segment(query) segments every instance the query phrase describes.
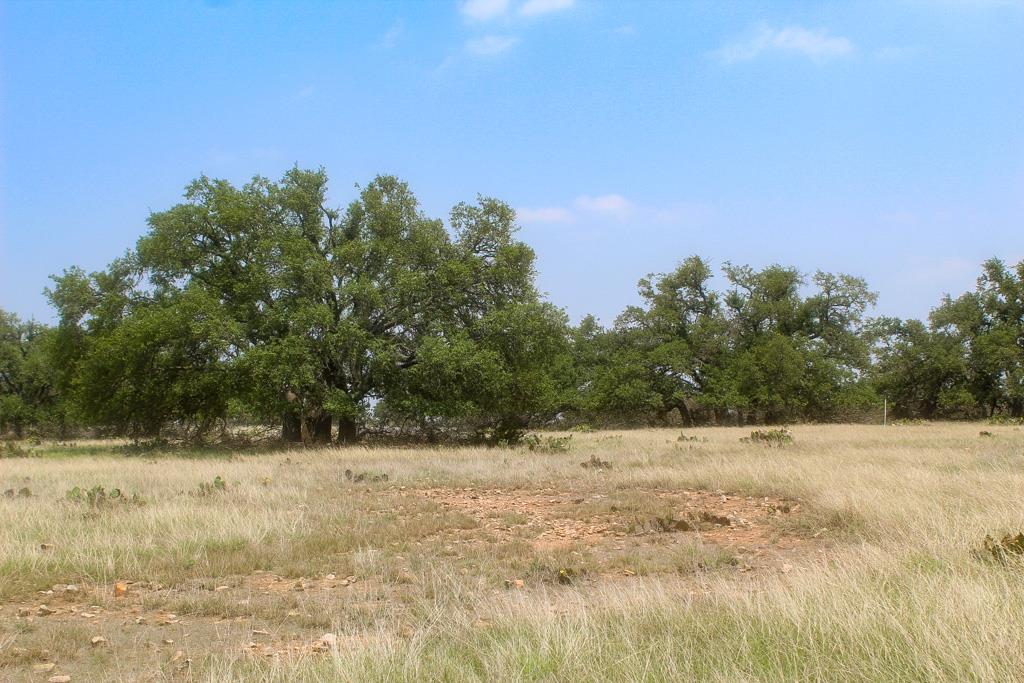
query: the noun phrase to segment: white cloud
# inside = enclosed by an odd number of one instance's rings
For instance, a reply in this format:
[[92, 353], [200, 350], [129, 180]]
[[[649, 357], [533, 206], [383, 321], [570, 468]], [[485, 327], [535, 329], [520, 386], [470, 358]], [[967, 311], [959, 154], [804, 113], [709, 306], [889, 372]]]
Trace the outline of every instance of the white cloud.
[[612, 215], [623, 216], [631, 211], [632, 207], [631, 202], [624, 197], [618, 194], [608, 194], [594, 197], [587, 195], [582, 195], [575, 200], [575, 206], [584, 211]]
[[751, 60], [766, 53], [773, 52], [786, 53], [810, 58], [819, 61], [847, 56], [853, 53], [854, 45], [848, 38], [830, 35], [826, 28], [808, 29], [798, 26], [792, 26], [776, 29], [766, 26], [760, 26], [751, 38], [731, 42], [716, 51], [715, 55], [725, 63], [732, 63]]
[[297, 93], [298, 99], [305, 99], [311, 97], [315, 92], [315, 87], [312, 85], [306, 85]]
[[469, 53], [478, 56], [491, 56], [499, 54], [506, 51], [512, 47], [518, 42], [518, 38], [509, 36], [487, 35], [482, 37], [466, 41], [465, 46], [465, 50]]
[[502, 15], [507, 11], [509, 2], [506, 0], [465, 0], [461, 4], [459, 8], [460, 13], [468, 19], [476, 21], [484, 21], [492, 19]]
[[570, 210], [562, 207], [540, 207], [538, 208], [520, 208], [516, 210], [517, 217], [521, 222], [528, 223], [567, 223], [575, 221], [576, 217]]
[[565, 10], [571, 8], [574, 4], [574, 0], [527, 0], [519, 7], [519, 13], [524, 16], [537, 16], [553, 12]]

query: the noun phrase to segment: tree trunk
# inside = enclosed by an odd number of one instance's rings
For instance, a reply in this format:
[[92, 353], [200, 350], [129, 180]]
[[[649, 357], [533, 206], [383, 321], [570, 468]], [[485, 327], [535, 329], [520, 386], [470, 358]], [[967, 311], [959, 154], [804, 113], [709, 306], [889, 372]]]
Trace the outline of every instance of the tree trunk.
[[332, 430], [332, 416], [328, 413], [309, 419], [311, 441], [316, 444], [328, 444], [331, 442]]
[[683, 422], [683, 426], [689, 428], [693, 427], [695, 423], [691, 412], [685, 402], [686, 401], [681, 401], [676, 405], [679, 411]]
[[301, 421], [298, 415], [289, 412], [282, 415], [282, 440], [286, 442], [293, 443], [301, 442], [302, 438], [301, 433]]
[[352, 444], [357, 442], [358, 438], [358, 425], [355, 419], [348, 417], [339, 417], [338, 434], [337, 440], [339, 444]]

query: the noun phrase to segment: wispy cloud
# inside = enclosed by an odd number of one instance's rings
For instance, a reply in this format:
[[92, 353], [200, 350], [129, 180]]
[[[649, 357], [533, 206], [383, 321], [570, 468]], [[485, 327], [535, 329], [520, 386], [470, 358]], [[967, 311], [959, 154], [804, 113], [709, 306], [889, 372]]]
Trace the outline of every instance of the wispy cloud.
[[404, 23], [402, 20], [398, 20], [384, 33], [379, 42], [381, 47], [388, 49], [394, 48], [404, 31]]
[[805, 57], [818, 61], [822, 61], [849, 56], [854, 52], [854, 44], [846, 37], [831, 35], [825, 28], [809, 29], [798, 26], [790, 26], [778, 29], [767, 26], [759, 26], [752, 36], [729, 42], [712, 54], [725, 63], [733, 63], [752, 60], [767, 53], [781, 53]]
[[467, 40], [464, 46], [467, 53], [477, 56], [491, 56], [499, 54], [506, 51], [515, 45], [519, 39], [513, 36], [487, 35], [479, 38]]
[[300, 89], [297, 93], [297, 97], [300, 99], [306, 99], [312, 96], [315, 92], [315, 88], [313, 85], [309, 84]]
[[519, 8], [519, 13], [524, 16], [531, 17], [569, 9], [574, 5], [574, 0], [526, 0]]
[[632, 203], [620, 194], [607, 194], [599, 196], [582, 195], [575, 200], [575, 207], [586, 212], [596, 213], [621, 217], [629, 213], [633, 207]]
[[575, 221], [576, 217], [570, 210], [563, 207], [541, 207], [537, 208], [520, 208], [516, 210], [517, 218], [524, 223], [569, 223]]
[[552, 206], [517, 209], [517, 218], [524, 223], [573, 223], [579, 220], [611, 220], [616, 221], [627, 220], [676, 225], [695, 225], [706, 224], [714, 219], [717, 214], [714, 208], [706, 204], [697, 202], [680, 202], [664, 206], [653, 206], [638, 204], [617, 193], [600, 195], [580, 195], [568, 206]]
[[508, 9], [509, 4], [508, 0], [464, 0], [459, 7], [460, 13], [466, 18], [473, 21], [484, 21], [493, 19], [504, 14]]

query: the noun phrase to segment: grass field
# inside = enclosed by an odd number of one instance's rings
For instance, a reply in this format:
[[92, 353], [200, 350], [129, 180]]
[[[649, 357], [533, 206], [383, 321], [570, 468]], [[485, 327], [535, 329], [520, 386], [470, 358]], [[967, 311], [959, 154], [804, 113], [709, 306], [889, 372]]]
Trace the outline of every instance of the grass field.
[[[792, 429], [796, 443], [779, 449], [739, 441], [749, 429], [687, 429], [695, 440], [679, 441], [679, 430], [578, 433], [565, 454], [498, 449], [345, 449], [264, 454], [124, 456], [101, 442], [43, 446], [34, 457], [0, 459], [0, 533], [0, 680], [35, 681], [66, 675], [73, 681], [368, 681], [425, 680], [1024, 681], [1024, 572], [1018, 560], [998, 562], [980, 552], [985, 536], [1024, 531], [1024, 430], [956, 423], [908, 426], [805, 426]], [[68, 500], [68, 490], [105, 486], [107, 500]], [[593, 457], [609, 466], [582, 467]]]

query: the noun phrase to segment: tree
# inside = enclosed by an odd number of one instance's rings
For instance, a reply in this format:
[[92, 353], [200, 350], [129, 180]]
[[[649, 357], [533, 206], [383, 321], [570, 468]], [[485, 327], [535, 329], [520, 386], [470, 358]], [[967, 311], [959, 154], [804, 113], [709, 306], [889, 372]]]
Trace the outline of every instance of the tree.
[[966, 365], [966, 388], [976, 405], [982, 406], [990, 416], [1003, 409], [1014, 417], [1024, 417], [1024, 260], [1012, 269], [998, 259], [993, 258], [985, 262], [975, 291], [966, 293], [956, 299], [946, 296], [939, 307], [931, 313], [933, 327], [955, 338], [961, 346]]
[[[536, 399], [546, 366], [513, 353], [498, 342], [530, 333], [540, 319], [557, 327], [560, 313], [541, 304], [533, 283], [533, 251], [515, 239], [515, 212], [501, 201], [480, 197], [476, 205], [460, 204], [451, 211], [452, 236], [440, 220], [425, 217], [407, 185], [388, 175], [375, 178], [344, 211], [328, 208], [326, 173], [293, 169], [278, 184], [259, 177], [241, 188], [203, 176], [186, 188], [185, 202], [149, 217], [149, 230], [133, 252], [99, 275], [70, 271], [60, 278], [52, 296], [70, 338], [81, 337], [81, 357], [76, 364], [80, 395], [101, 399], [89, 416], [93, 420], [152, 431], [169, 420], [207, 425], [236, 398], [262, 417], [280, 416], [285, 439], [328, 442], [336, 418], [339, 442], [354, 442], [372, 406], [390, 398], [395, 405], [432, 404], [439, 415], [469, 410], [467, 404], [438, 410], [424, 383], [408, 376], [413, 368], [436, 357], [445, 346], [492, 353], [505, 389], [502, 410], [521, 414], [549, 401], [513, 401], [522, 391]], [[493, 397], [478, 388], [457, 387], [451, 393], [472, 402], [475, 410], [498, 407]], [[529, 371], [539, 375], [515, 391]], [[500, 320], [504, 326], [498, 335], [487, 332]], [[169, 381], [174, 391], [160, 393]]]
[[52, 330], [34, 321], [21, 321], [16, 315], [0, 310], [0, 435], [10, 430], [18, 437], [22, 437], [25, 427], [59, 419], [53, 369], [48, 360], [48, 347], [52, 340]]

